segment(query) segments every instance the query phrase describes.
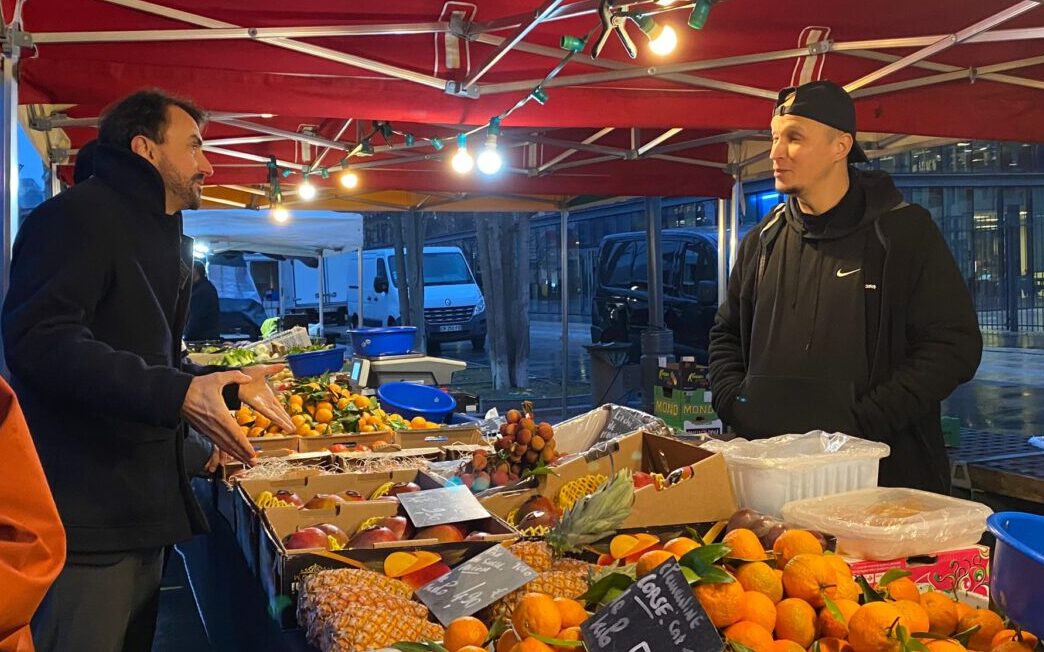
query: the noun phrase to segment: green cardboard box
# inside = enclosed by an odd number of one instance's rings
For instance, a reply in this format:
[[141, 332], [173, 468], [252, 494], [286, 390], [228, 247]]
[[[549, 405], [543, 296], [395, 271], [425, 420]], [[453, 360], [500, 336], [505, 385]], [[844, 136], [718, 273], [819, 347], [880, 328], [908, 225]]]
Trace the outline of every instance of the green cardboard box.
[[704, 389], [686, 390], [656, 386], [654, 390], [654, 414], [670, 426], [683, 433], [690, 434], [721, 434], [723, 429], [721, 420], [715, 412], [711, 403], [711, 391]]

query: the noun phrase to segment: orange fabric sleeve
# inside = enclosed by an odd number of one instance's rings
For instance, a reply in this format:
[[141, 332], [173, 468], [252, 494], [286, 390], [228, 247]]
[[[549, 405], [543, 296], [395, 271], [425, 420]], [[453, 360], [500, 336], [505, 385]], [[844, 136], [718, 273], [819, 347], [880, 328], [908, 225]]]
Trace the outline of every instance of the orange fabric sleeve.
[[29, 627], [32, 616], [63, 566], [66, 552], [65, 533], [21, 409], [9, 385], [0, 377], [0, 588], [0, 652], [31, 652], [33, 648]]

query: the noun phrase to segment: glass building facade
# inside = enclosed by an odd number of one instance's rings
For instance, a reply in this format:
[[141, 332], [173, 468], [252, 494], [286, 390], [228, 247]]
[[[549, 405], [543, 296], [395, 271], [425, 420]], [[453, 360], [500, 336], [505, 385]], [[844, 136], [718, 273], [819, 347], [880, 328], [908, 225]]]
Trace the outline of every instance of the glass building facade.
[[[914, 149], [876, 160], [869, 166], [889, 172], [908, 201], [925, 206], [941, 230], [974, 297], [983, 330], [1044, 332], [1044, 145], [970, 141], [940, 147]], [[591, 316], [598, 246], [605, 235], [645, 229], [645, 203], [640, 199], [571, 212], [568, 221], [568, 283], [570, 315], [583, 319]], [[556, 213], [535, 215], [531, 221], [531, 309], [534, 316], [555, 316], [561, 313], [560, 215]], [[425, 214], [427, 243], [460, 245], [476, 267], [474, 218], [470, 214]], [[663, 198], [661, 218], [663, 228], [712, 226], [716, 223], [717, 200], [704, 198]], [[770, 179], [746, 184], [743, 223], [754, 223], [781, 200]], [[367, 247], [392, 245], [389, 216], [376, 214], [365, 221]]]

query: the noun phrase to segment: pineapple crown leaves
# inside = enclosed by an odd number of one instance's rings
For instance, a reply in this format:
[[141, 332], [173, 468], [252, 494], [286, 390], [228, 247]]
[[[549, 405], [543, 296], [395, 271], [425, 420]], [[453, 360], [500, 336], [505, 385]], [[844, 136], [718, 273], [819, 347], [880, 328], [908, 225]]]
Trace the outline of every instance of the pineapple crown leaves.
[[548, 535], [548, 543], [556, 555], [560, 556], [566, 552], [576, 550], [617, 530], [630, 513], [634, 498], [634, 488], [630, 471], [625, 469], [616, 473], [614, 477], [592, 494], [578, 501], [562, 517], [559, 523]]
[[583, 641], [573, 641], [544, 636], [534, 631], [530, 631], [528, 635], [549, 646], [553, 646], [558, 649], [563, 648], [579, 648], [584, 647]]
[[419, 642], [397, 642], [390, 646], [390, 647], [403, 652], [448, 652], [447, 648], [437, 643], [431, 641]]

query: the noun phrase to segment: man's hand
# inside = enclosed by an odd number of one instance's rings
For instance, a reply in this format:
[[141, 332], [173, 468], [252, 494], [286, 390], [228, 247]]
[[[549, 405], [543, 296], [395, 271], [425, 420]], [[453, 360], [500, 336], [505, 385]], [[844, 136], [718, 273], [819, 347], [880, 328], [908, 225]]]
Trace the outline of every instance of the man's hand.
[[290, 417], [276, 398], [267, 381], [267, 377], [283, 370], [285, 365], [277, 364], [273, 365], [261, 365], [245, 367], [238, 371], [250, 377], [250, 382], [239, 384], [238, 396], [240, 400], [247, 404], [279, 426], [288, 434], [293, 434], [295, 429]]
[[226, 385], [234, 383], [245, 385], [255, 382], [251, 376], [239, 371], [227, 371], [193, 377], [182, 406], [182, 414], [187, 421], [201, 433], [211, 439], [215, 445], [245, 464], [250, 464], [255, 457], [255, 452], [228, 409], [223, 399], [222, 388]]

